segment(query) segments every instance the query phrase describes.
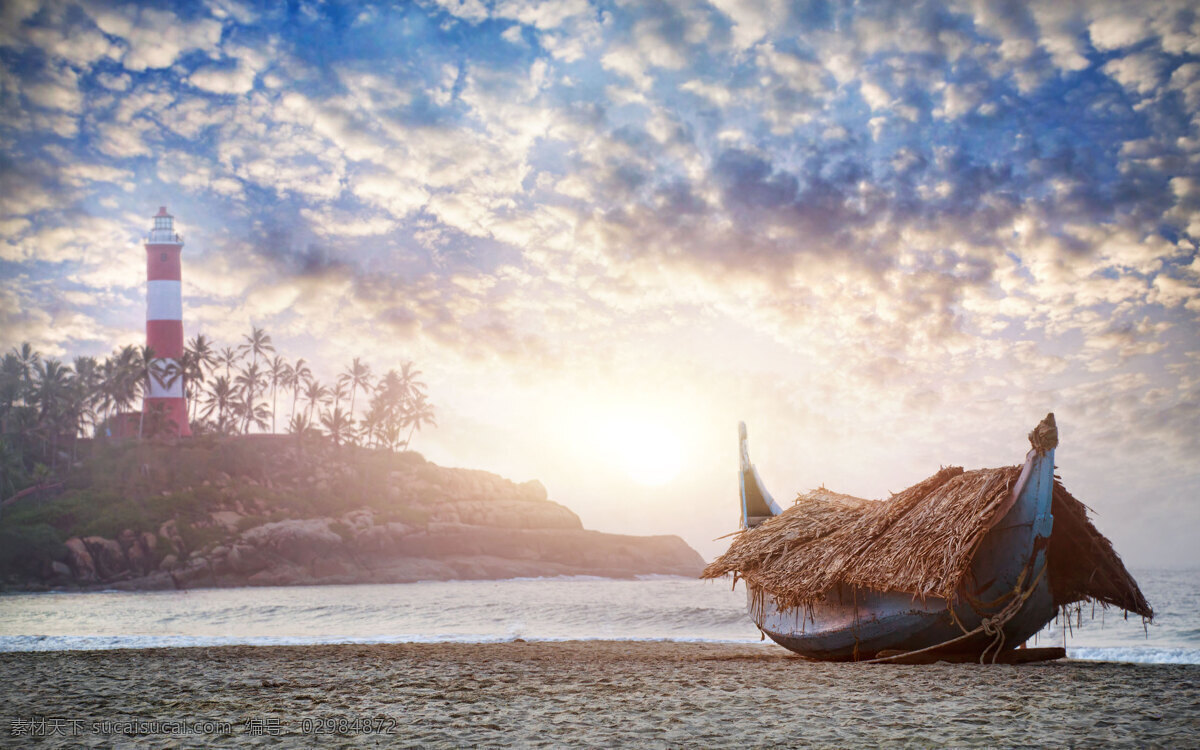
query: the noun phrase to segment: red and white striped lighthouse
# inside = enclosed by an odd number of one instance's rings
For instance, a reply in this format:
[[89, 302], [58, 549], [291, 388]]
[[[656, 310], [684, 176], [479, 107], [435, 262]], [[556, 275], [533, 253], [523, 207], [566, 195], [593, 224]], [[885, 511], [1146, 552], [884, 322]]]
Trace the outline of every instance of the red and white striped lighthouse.
[[146, 330], [147, 346], [153, 349], [158, 364], [165, 375], [160, 383], [151, 377], [150, 390], [144, 400], [143, 412], [148, 414], [155, 405], [161, 404], [166, 417], [175, 424], [180, 436], [190, 436], [190, 431], [183, 389], [183, 378], [177, 375], [177, 369], [184, 350], [181, 287], [181, 254], [183, 240], [174, 230], [172, 217], [163, 206], [153, 218], [154, 225], [145, 241], [147, 256], [147, 311]]

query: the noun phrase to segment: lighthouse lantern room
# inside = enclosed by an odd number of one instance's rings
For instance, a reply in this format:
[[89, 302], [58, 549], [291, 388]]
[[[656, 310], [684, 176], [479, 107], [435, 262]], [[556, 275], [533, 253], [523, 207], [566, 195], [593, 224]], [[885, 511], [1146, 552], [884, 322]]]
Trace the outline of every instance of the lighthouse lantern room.
[[181, 263], [182, 238], [174, 231], [173, 218], [163, 206], [153, 218], [153, 227], [144, 242], [147, 255], [147, 307], [146, 334], [147, 346], [154, 351], [157, 375], [150, 378], [150, 388], [144, 399], [143, 414], [148, 417], [153, 410], [161, 407], [169, 430], [173, 433], [182, 436], [190, 436], [183, 386], [183, 379], [179, 370], [184, 348], [184, 338], [182, 320]]

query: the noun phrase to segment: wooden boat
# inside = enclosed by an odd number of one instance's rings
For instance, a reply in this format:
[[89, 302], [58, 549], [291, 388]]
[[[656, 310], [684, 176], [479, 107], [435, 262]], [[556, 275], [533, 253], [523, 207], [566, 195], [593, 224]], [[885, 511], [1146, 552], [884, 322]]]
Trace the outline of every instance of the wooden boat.
[[[1152, 617], [1150, 608], [1108, 543], [1089, 523], [1083, 506], [1054, 481], [1054, 454], [1058, 438], [1052, 413], [1030, 435], [1032, 447], [1020, 469], [979, 470], [1005, 477], [1005, 487], [994, 486], [991, 479], [982, 490], [995, 498], [980, 517], [969, 553], [961, 559], [964, 570], [950, 596], [929, 596], [927, 592], [850, 584], [837, 578], [816, 596], [806, 595], [802, 603], [783, 607], [765, 584], [757, 586], [754, 566], [725, 557], [711, 564], [704, 577], [712, 578], [732, 572], [747, 580], [747, 611], [761, 631], [775, 642], [803, 656], [821, 660], [866, 660], [917, 663], [943, 658], [960, 661], [968, 658], [1012, 663], [1064, 656], [1063, 649], [1039, 649], [1023, 655], [1008, 653], [1043, 628], [1068, 601], [1089, 598]], [[764, 485], [749, 456], [745, 424], [740, 425], [740, 486], [743, 536], [784, 528], [777, 519], [783, 512]], [[1046, 558], [1056, 526], [1052, 506], [1057, 505], [1069, 512], [1058, 546], [1058, 581]], [[796, 549], [795, 532], [780, 537], [777, 530], [773, 549], [762, 556], [767, 566]], [[865, 501], [829, 493], [835, 503], [845, 499], [851, 514], [864, 506], [880, 517], [887, 501]], [[861, 553], [868, 556], [873, 548], [865, 542]], [[834, 559], [840, 563], [847, 556], [839, 552]], [[753, 546], [753, 537], [741, 546]], [[887, 524], [899, 523], [889, 516]]]

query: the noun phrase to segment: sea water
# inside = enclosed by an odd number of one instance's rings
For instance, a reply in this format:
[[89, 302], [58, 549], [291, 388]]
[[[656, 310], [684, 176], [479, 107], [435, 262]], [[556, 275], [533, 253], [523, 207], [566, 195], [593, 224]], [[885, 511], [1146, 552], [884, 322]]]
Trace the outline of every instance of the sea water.
[[[326, 586], [234, 588], [160, 592], [27, 593], [0, 595], [0, 651], [24, 651], [272, 644], [441, 642], [475, 642], [579, 640], [626, 640], [747, 643], [760, 641], [761, 635], [746, 615], [744, 587], [732, 592], [728, 581], [705, 582], [679, 577], [651, 577], [635, 580], [574, 577], [564, 578]], [[1200, 663], [1200, 570], [1146, 570], [1133, 572], [1156, 612], [1155, 622], [1145, 626], [1138, 615], [1125, 619], [1119, 610], [1085, 607], [1068, 622], [1060, 619], [1037, 636], [1037, 645], [1062, 645], [1065, 636], [1070, 658], [1155, 663]]]

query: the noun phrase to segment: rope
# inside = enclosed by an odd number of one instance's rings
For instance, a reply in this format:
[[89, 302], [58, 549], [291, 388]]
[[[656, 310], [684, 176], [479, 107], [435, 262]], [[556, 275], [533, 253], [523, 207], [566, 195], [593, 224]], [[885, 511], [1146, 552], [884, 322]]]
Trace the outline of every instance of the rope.
[[994, 638], [980, 655], [980, 663], [984, 664], [988, 653], [996, 646], [990, 662], [994, 664], [1003, 648], [1005, 640], [1003, 628], [1020, 610], [1036, 589], [1047, 568], [1043, 565], [1042, 569], [1034, 579], [1027, 590], [1018, 594], [1025, 571], [1019, 577], [1016, 585], [1010, 594], [1015, 596], [1002, 610], [993, 617], [983, 619], [980, 625], [973, 630], [949, 640], [924, 648], [899, 654], [868, 660], [861, 662], [866, 664], [887, 663], [932, 651], [963, 641], [982, 632]]

